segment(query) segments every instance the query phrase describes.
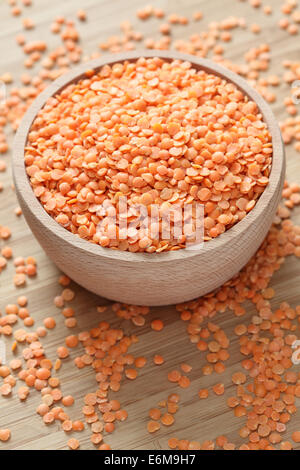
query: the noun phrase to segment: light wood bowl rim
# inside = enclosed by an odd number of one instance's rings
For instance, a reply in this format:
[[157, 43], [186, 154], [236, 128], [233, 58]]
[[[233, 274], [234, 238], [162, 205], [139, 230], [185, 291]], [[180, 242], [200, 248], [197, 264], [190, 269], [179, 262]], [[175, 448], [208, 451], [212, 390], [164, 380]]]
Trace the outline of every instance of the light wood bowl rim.
[[[183, 259], [191, 259], [204, 253], [211, 252], [217, 248], [226, 246], [250, 228], [251, 224], [267, 210], [268, 206], [279, 187], [284, 163], [284, 150], [280, 130], [276, 119], [271, 109], [259, 93], [255, 90], [240, 76], [213, 61], [174, 51], [144, 50], [135, 51], [103, 56], [75, 67], [69, 72], [61, 76], [48, 86], [34, 101], [25, 114], [19, 126], [14, 140], [13, 157], [13, 173], [17, 192], [22, 192], [22, 197], [32, 213], [40, 220], [45, 220], [45, 214], [47, 214], [47, 230], [55, 233], [56, 236], [74, 247], [93, 255], [111, 259], [134, 263], [145, 262], [149, 263], [174, 262]], [[233, 83], [251, 99], [256, 102], [272, 136], [273, 152], [272, 166], [268, 184], [256, 203], [255, 207], [240, 221], [228, 230], [216, 238], [203, 243], [200, 250], [192, 250], [182, 249], [159, 253], [134, 253], [102, 247], [83, 239], [64, 228], [48, 214], [34, 194], [26, 172], [24, 160], [24, 150], [29, 130], [37, 114], [49, 98], [62, 90], [65, 86], [82, 78], [86, 70], [93, 69], [98, 69], [107, 64], [127, 61], [134, 61], [141, 57], [149, 58], [158, 57], [168, 60], [174, 60], [189, 61], [197, 68], [203, 69], [208, 72], [222, 77]]]

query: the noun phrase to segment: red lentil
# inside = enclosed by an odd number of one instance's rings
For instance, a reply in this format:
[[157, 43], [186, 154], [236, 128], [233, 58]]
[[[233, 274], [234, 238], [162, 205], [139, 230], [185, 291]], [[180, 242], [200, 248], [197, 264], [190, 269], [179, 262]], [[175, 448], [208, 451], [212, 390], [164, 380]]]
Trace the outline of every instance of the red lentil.
[[80, 21], [85, 21], [87, 19], [87, 15], [85, 11], [81, 9], [77, 11], [77, 16]]
[[295, 443], [299, 443], [300, 441], [300, 431], [295, 431], [294, 433], [293, 431], [292, 438]]
[[151, 328], [156, 331], [160, 331], [164, 328], [164, 324], [163, 324], [162, 320], [158, 319], [151, 321]]
[[66, 396], [62, 398], [62, 403], [63, 405], [68, 407], [73, 405], [74, 403], [74, 398], [70, 395]]
[[71, 438], [68, 442], [68, 447], [72, 450], [77, 450], [80, 446], [80, 444], [78, 440], [74, 438]]
[[46, 328], [51, 329], [55, 328], [56, 324], [55, 319], [53, 317], [49, 317], [44, 319], [44, 324]]
[[209, 394], [209, 393], [208, 389], [201, 389], [198, 393], [200, 399], [204, 399], [208, 398]]
[[5, 442], [9, 440], [11, 436], [11, 431], [8, 429], [0, 429], [0, 440], [1, 442]]
[[224, 394], [224, 384], [220, 383], [217, 384], [213, 386], [213, 390], [216, 395], [220, 395]]
[[149, 433], [153, 433], [159, 430], [160, 428], [160, 423], [156, 421], [149, 421], [147, 424], [147, 429]]
[[155, 355], [153, 360], [156, 365], [161, 365], [165, 362], [163, 357], [159, 355]]
[[177, 370], [174, 370], [168, 373], [168, 380], [171, 382], [179, 382], [179, 381], [181, 377], [181, 373]]
[[174, 417], [169, 413], [165, 413], [161, 418], [161, 423], [166, 426], [171, 426], [174, 422]]

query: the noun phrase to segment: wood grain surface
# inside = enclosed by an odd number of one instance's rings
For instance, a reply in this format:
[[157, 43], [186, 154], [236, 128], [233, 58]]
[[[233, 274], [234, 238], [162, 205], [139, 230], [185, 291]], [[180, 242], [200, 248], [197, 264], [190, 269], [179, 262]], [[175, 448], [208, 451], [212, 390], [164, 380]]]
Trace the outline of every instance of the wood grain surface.
[[[116, 396], [130, 415], [126, 422], [117, 425], [116, 431], [104, 439], [114, 449], [166, 449], [168, 437], [203, 441], [224, 434], [239, 446], [242, 442], [238, 432], [243, 420], [235, 418], [225, 401], [235, 391], [230, 378], [232, 373], [240, 369], [241, 357], [237, 338], [232, 332], [239, 319], [226, 312], [213, 319], [224, 329], [231, 340], [230, 352], [231, 356], [225, 373], [220, 377], [215, 374], [206, 377], [202, 376], [201, 369], [205, 361], [204, 356], [191, 344], [185, 331], [186, 326], [180, 319], [174, 307], [152, 308], [144, 327], [138, 328], [126, 321], [120, 321], [110, 309], [104, 314], [97, 313], [96, 306], [110, 303], [73, 284], [76, 294], [73, 304], [78, 322], [77, 332], [91, 328], [104, 318], [114, 326], [121, 326], [128, 334], [136, 333], [140, 341], [129, 350], [136, 356], [147, 356], [148, 362], [135, 382], [125, 380]], [[13, 210], [18, 204], [15, 195], [11, 188], [10, 168], [6, 173], [0, 173], [0, 180], [5, 187], [0, 196], [0, 224], [9, 226], [14, 234], [9, 242], [16, 256], [36, 256], [38, 263], [38, 278], [29, 281], [27, 287], [17, 291], [13, 283], [14, 268], [11, 263], [0, 275], [0, 310], [2, 314], [6, 304], [15, 303], [20, 291], [28, 296], [30, 313], [35, 320], [35, 326], [40, 326], [46, 316], [54, 316], [58, 326], [43, 340], [48, 356], [55, 360], [57, 347], [62, 344], [69, 331], [64, 325], [64, 319], [53, 303], [53, 297], [61, 292], [58, 283], [59, 272], [40, 247], [23, 219], [15, 216]], [[153, 5], [162, 7], [169, 13], [174, 12], [184, 14], [190, 17], [195, 10], [202, 10], [205, 18], [199, 23], [192, 22], [186, 27], [180, 26], [174, 27], [174, 37], [188, 37], [204, 28], [212, 21], [217, 21], [231, 15], [245, 17], [248, 23], [259, 23], [262, 27], [262, 32], [256, 36], [248, 30], [234, 32], [232, 42], [225, 45], [226, 57], [238, 63], [243, 63], [243, 55], [249, 48], [265, 42], [270, 43], [272, 55], [271, 67], [268, 73], [283, 74], [282, 61], [286, 59], [299, 60], [299, 37], [290, 36], [275, 25], [282, 16], [280, 12], [281, 0], [272, 0], [273, 15], [268, 16], [250, 7], [248, 3], [235, 0], [153, 0]], [[88, 13], [88, 22], [78, 24], [84, 52], [89, 53], [96, 50], [99, 43], [111, 35], [118, 34], [120, 21], [129, 19], [146, 35], [159, 37], [157, 19], [141, 23], [136, 19], [135, 11], [146, 3], [139, 0], [88, 0], [84, 2], [77, 0], [35, 0], [34, 5], [26, 10], [23, 16], [32, 16], [37, 28], [26, 33], [30, 39], [45, 39], [51, 47], [59, 44], [59, 40], [48, 31], [51, 21], [59, 14], [75, 19], [76, 10], [83, 7]], [[12, 438], [7, 444], [0, 444], [0, 449], [65, 449], [68, 438], [57, 424], [46, 427], [35, 411], [40, 401], [40, 394], [33, 391], [25, 403], [20, 403], [17, 397], [6, 399], [0, 396], [0, 428], [11, 428]], [[190, 375], [192, 383], [188, 390], [180, 391], [181, 405], [173, 427], [162, 429], [154, 435], [148, 434], [146, 430], [149, 409], [178, 389], [167, 381], [167, 373], [185, 361], [194, 367]], [[17, 83], [24, 57], [14, 38], [22, 29], [21, 20], [10, 16], [7, 2], [0, 1], [0, 75], [9, 69]], [[73, 364], [75, 352], [64, 363], [58, 374], [64, 394], [73, 394], [76, 400], [75, 404], [69, 411], [71, 418], [80, 420], [84, 394], [97, 389], [94, 374], [90, 369], [77, 370]], [[288, 301], [293, 307], [300, 304], [300, 261], [291, 256], [272, 279], [271, 284], [277, 292], [272, 304], [275, 308], [281, 301]], [[288, 180], [300, 183], [300, 157], [292, 147], [286, 148]], [[199, 401], [197, 393], [200, 388], [209, 387], [220, 381], [224, 382], [227, 392], [221, 397], [210, 396], [207, 400]], [[277, 100], [272, 108], [279, 120], [286, 117], [282, 100], [291, 93], [288, 86], [282, 85], [276, 90]], [[289, 424], [283, 439], [289, 439], [292, 432], [300, 429], [300, 415], [298, 411]], [[78, 436], [82, 449], [94, 449], [89, 439], [91, 430], [86, 430]], [[151, 330], [149, 324], [156, 317], [164, 318], [165, 328], [160, 334]], [[153, 364], [154, 353], [162, 354], [167, 361], [160, 368]], [[245, 322], [254, 314], [254, 307], [246, 303], [247, 311]], [[293, 219], [300, 224], [300, 209], [294, 209]], [[12, 341], [5, 339], [9, 351]], [[12, 144], [12, 134], [8, 141]]]

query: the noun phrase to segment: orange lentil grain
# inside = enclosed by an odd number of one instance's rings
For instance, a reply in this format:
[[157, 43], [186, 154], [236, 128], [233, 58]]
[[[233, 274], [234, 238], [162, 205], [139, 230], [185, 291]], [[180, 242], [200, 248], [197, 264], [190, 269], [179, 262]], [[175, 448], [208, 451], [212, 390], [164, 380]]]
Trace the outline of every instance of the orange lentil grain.
[[47, 329], [51, 329], [55, 328], [56, 324], [55, 319], [53, 317], [49, 317], [44, 319], [44, 325]]
[[300, 431], [294, 431], [292, 434], [292, 439], [295, 443], [299, 443], [300, 441]]
[[72, 431], [72, 421], [67, 419], [68, 420], [63, 421], [61, 427], [64, 432], [68, 432]]
[[204, 399], [208, 398], [209, 394], [209, 390], [207, 389], [201, 389], [198, 393], [200, 399]]
[[148, 360], [144, 357], [139, 357], [135, 359], [135, 366], [139, 368], [141, 368], [145, 366], [147, 361]]
[[161, 331], [164, 327], [164, 325], [162, 321], [158, 319], [151, 321], [151, 328], [155, 331]]
[[137, 378], [138, 372], [134, 369], [126, 369], [125, 372], [126, 377], [129, 379], [133, 380]]
[[57, 359], [55, 362], [54, 366], [54, 370], [56, 370], [56, 371], [60, 369], [62, 364], [60, 359]]
[[216, 445], [221, 448], [224, 448], [224, 445], [227, 444], [228, 440], [229, 439], [225, 436], [221, 435], [216, 438]]
[[191, 372], [192, 368], [193, 367], [188, 364], [184, 363], [182, 364], [180, 365], [182, 366], [180, 366], [183, 372], [187, 373]]
[[147, 424], [147, 429], [149, 433], [153, 433], [159, 430], [160, 428], [160, 423], [157, 421], [149, 421]]
[[85, 21], [87, 17], [87, 15], [85, 11], [81, 9], [77, 11], [77, 18], [81, 21]]
[[72, 335], [68, 336], [65, 340], [66, 346], [70, 348], [74, 348], [77, 347], [78, 343], [78, 337], [74, 335]]
[[178, 370], [174, 370], [168, 373], [168, 380], [171, 382], [179, 382], [180, 378], [182, 377], [180, 372]]
[[71, 438], [68, 442], [68, 447], [72, 450], [77, 450], [80, 446], [80, 444], [78, 440], [74, 438]]
[[57, 350], [57, 354], [60, 359], [64, 359], [68, 357], [69, 356], [69, 352], [67, 348], [63, 346], [60, 346]]
[[73, 431], [80, 432], [84, 430], [84, 423], [82, 421], [76, 420], [78, 421], [73, 421], [72, 425], [72, 429]]
[[149, 410], [149, 416], [151, 419], [156, 421], [160, 419], [161, 415], [161, 411], [157, 408], [153, 408]]
[[160, 355], [155, 355], [153, 359], [154, 363], [157, 365], [161, 365], [165, 362], [163, 357]]
[[44, 423], [48, 425], [49, 424], [53, 423], [55, 419], [54, 414], [50, 411], [46, 413], [43, 417], [43, 419]]
[[181, 376], [178, 382], [178, 385], [182, 388], [187, 388], [189, 387], [191, 382], [190, 383], [190, 379], [186, 376]]
[[68, 395], [62, 398], [62, 404], [67, 407], [72, 406], [74, 403], [74, 398], [70, 395]]
[[178, 439], [176, 438], [171, 438], [168, 440], [168, 444], [169, 448], [173, 450], [177, 448], [178, 446]]
[[175, 420], [173, 416], [171, 415], [173, 414], [165, 413], [161, 418], [161, 423], [166, 426], [171, 426], [174, 422]]
[[111, 450], [111, 447], [107, 444], [104, 443], [100, 445], [98, 449], [99, 450]]

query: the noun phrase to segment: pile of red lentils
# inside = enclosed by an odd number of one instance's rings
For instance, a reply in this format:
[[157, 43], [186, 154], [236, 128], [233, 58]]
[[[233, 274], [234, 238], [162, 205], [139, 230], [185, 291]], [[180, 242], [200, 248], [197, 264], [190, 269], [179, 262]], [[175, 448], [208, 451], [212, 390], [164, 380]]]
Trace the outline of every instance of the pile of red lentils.
[[[32, 187], [46, 210], [62, 226], [84, 238], [102, 246], [135, 252], [144, 251], [151, 253], [184, 248], [186, 240], [184, 232], [179, 240], [173, 237], [167, 241], [163, 236], [163, 216], [172, 210], [194, 202], [204, 205], [204, 240], [215, 238], [247, 215], [268, 183], [272, 156], [271, 136], [255, 103], [251, 101], [234, 85], [203, 71], [196, 71], [189, 62], [174, 61], [170, 63], [158, 58], [148, 59], [141, 58], [135, 63], [119, 63], [102, 67], [99, 73], [87, 70], [85, 79], [70, 85], [53, 98], [49, 99], [34, 121], [28, 136], [25, 160]], [[135, 215], [134, 209], [141, 205], [153, 214], [153, 204], [159, 207], [159, 216], [155, 223], [159, 225], [159, 237], [152, 238], [150, 234], [155, 233], [153, 225], [145, 228], [137, 223], [141, 214]], [[116, 222], [107, 221], [105, 230], [99, 230], [112, 209], [116, 210]], [[127, 224], [136, 224], [124, 233], [117, 221], [121, 218], [123, 224], [127, 214]], [[120, 210], [119, 197], [127, 197], [128, 213]], [[109, 210], [99, 211], [109, 202]]]
[[[68, 229], [90, 240], [94, 236], [91, 222], [95, 223], [89, 211], [97, 196], [117, 198], [119, 193], [165, 205], [178, 194], [204, 200], [207, 213], [207, 239], [217, 236], [250, 211], [267, 182], [272, 153], [269, 134], [254, 104], [246, 101], [229, 83], [218, 82], [218, 93], [203, 89], [198, 83], [214, 85], [219, 79], [201, 73], [193, 74], [190, 64], [141, 59], [137, 65], [119, 64], [112, 68], [103, 68], [98, 75], [89, 72], [86, 79], [62, 92], [61, 97], [51, 100], [34, 124], [26, 153], [29, 175], [35, 191], [49, 213]], [[214, 386], [199, 389], [195, 400], [207, 400], [212, 394], [221, 397], [226, 391], [224, 375], [234, 341], [238, 341], [241, 360], [231, 378], [235, 391], [227, 400], [227, 406], [240, 421], [239, 436], [245, 442], [238, 447], [224, 435], [216, 435], [214, 440], [188, 440], [183, 436], [168, 438], [169, 449], [201, 449], [248, 450], [293, 449], [300, 441], [300, 428], [286, 440], [289, 423], [297, 411], [300, 395], [300, 373], [293, 364], [300, 359], [294, 347], [300, 322], [300, 305], [294, 306], [283, 300], [274, 308], [275, 291], [269, 284], [288, 256], [300, 257], [300, 228], [290, 219], [293, 208], [300, 204], [300, 185], [285, 182], [282, 201], [270, 231], [259, 250], [238, 275], [216, 291], [201, 298], [176, 307], [191, 342], [205, 360], [201, 373], [215, 378]], [[69, 438], [67, 446], [74, 451], [80, 447], [80, 438], [74, 437], [89, 427], [91, 441], [98, 450], [109, 450], [109, 436], [129, 415], [114, 395], [126, 381], [135, 380], [150, 359], [131, 354], [130, 349], [140, 340], [136, 334], [126, 334], [120, 323], [129, 319], [135, 327], [146, 327], [148, 307], [113, 304], [111, 308], [119, 322], [112, 325], [105, 320], [106, 306], [96, 307], [104, 319], [91, 329], [67, 336], [64, 344], [57, 348], [55, 360], [50, 360], [43, 344], [43, 338], [57, 327], [55, 317], [45, 317], [43, 326], [36, 326], [25, 290], [28, 279], [35, 280], [38, 264], [33, 256], [16, 257], [9, 243], [13, 235], [8, 227], [0, 225], [1, 248], [0, 272], [13, 262], [15, 271], [13, 282], [19, 291], [15, 303], [6, 304], [0, 317], [0, 338], [11, 344], [11, 359], [8, 364], [0, 364], [0, 393], [6, 399], [16, 394], [21, 402], [27, 401], [32, 393], [40, 392], [41, 401], [36, 411], [46, 425], [58, 423]], [[203, 57], [209, 56], [243, 76], [270, 102], [277, 101], [273, 89], [283, 82], [290, 84], [300, 77], [300, 63], [286, 60], [283, 65], [287, 70], [283, 77], [261, 74], [268, 71], [271, 57], [270, 47], [265, 42], [246, 52], [244, 65], [234, 64], [224, 57], [224, 45], [231, 41], [235, 29], [248, 28], [256, 36], [261, 32], [258, 24], [248, 24], [244, 18], [228, 17], [187, 38], [172, 41], [172, 28], [203, 20], [203, 11], [196, 11], [190, 19], [149, 5], [138, 10], [137, 15], [142, 22], [155, 17], [160, 20], [161, 39], [146, 38], [127, 21], [121, 23], [122, 34], [99, 44], [100, 51], [92, 55], [93, 59], [106, 51], [115, 52], [134, 49], [142, 40], [145, 48], [174, 49]], [[62, 45], [49, 52], [44, 41], [28, 41], [25, 34], [19, 34], [16, 40], [26, 56], [20, 86], [11, 85], [8, 98], [0, 107], [0, 152], [5, 155], [9, 148], [3, 129], [9, 123], [14, 131], [29, 105], [48, 83], [62, 74], [73, 64], [91, 57], [82, 57], [78, 31], [73, 20], [58, 16], [50, 26], [52, 34], [61, 35]], [[160, 433], [181, 420], [176, 416], [184, 399], [184, 390], [191, 386], [192, 365], [184, 362], [168, 371], [166, 379], [179, 390], [156, 403], [149, 411], [145, 432]], [[63, 394], [58, 372], [74, 351], [78, 351], [73, 363], [78, 369], [91, 368], [95, 375], [95, 389], [87, 391], [82, 404], [82, 416], [71, 420], [74, 396]], [[62, 274], [59, 278], [60, 292], [54, 299], [54, 305], [59, 309], [70, 332], [77, 327], [75, 291], [68, 277]], [[289, 117], [281, 123], [284, 141], [299, 151], [300, 123], [291, 94], [284, 102]], [[149, 73], [144, 93], [151, 99], [145, 102], [131, 90], [125, 102], [118, 103], [118, 86], [126, 73], [135, 73], [139, 82]], [[291, 35], [298, 35], [300, 13], [295, 0], [283, 0], [278, 27]], [[240, 145], [249, 149], [249, 158], [237, 164], [223, 161], [225, 149], [235, 155], [237, 141], [229, 129], [238, 116], [242, 118]], [[9, 0], [11, 14], [21, 18], [24, 30], [35, 29], [34, 21], [25, 14], [32, 0]], [[186, 97], [182, 86], [178, 109], [172, 101], [180, 88], [173, 78], [161, 78], [164, 69], [170, 74], [175, 70], [188, 82], [189, 92]], [[207, 121], [201, 123], [193, 108], [199, 100], [202, 107], [211, 108], [211, 103], [200, 100], [207, 93], [211, 101], [220, 106], [222, 116], [216, 115], [216, 109], [207, 109]], [[234, 335], [231, 339], [218, 324], [217, 313], [236, 316]], [[79, 111], [81, 95], [90, 105], [80, 122], [68, 117], [67, 106]], [[165, 86], [170, 88], [171, 109], [161, 116], [151, 100], [160, 98], [166, 107]], [[119, 122], [120, 115], [99, 105], [108, 93], [126, 122]], [[248, 1], [262, 15], [273, 15], [273, 8], [260, 0]], [[154, 335], [159, 335], [165, 326], [162, 318], [156, 318], [149, 323]], [[156, 251], [160, 247], [146, 240], [134, 250]], [[10, 429], [2, 429], [1, 422], [0, 443], [13, 440]], [[159, 350], [150, 360], [158, 367], [167, 362]], [[256, 311], [249, 322], [242, 321], [250, 301]], [[221, 182], [230, 176], [233, 186], [227, 198]], [[70, 158], [55, 158], [60, 143]], [[197, 140], [206, 145], [205, 155], [197, 154]], [[0, 77], [7, 85], [14, 81], [8, 71]], [[81, 10], [76, 13], [79, 21], [89, 21], [86, 12]], [[94, 148], [98, 146], [102, 164], [97, 168]], [[96, 143], [93, 139], [95, 122], [101, 120]], [[5, 156], [0, 161], [0, 172], [7, 170]], [[110, 241], [96, 240], [99, 244], [117, 248]], [[36, 63], [40, 71], [33, 75], [28, 72]], [[159, 89], [156, 79], [159, 75], [163, 87]], [[220, 142], [218, 128], [226, 138]], [[149, 149], [156, 148], [157, 155], [150, 155]], [[204, 166], [202, 158], [211, 162], [211, 166]], [[22, 213], [18, 207], [14, 211], [18, 217]], [[164, 249], [182, 248], [175, 244]], [[97, 187], [100, 175], [103, 188]], [[120, 249], [131, 249], [125, 243]], [[249, 189], [244, 193], [242, 183]], [[60, 105], [62, 112], [54, 111]]]

